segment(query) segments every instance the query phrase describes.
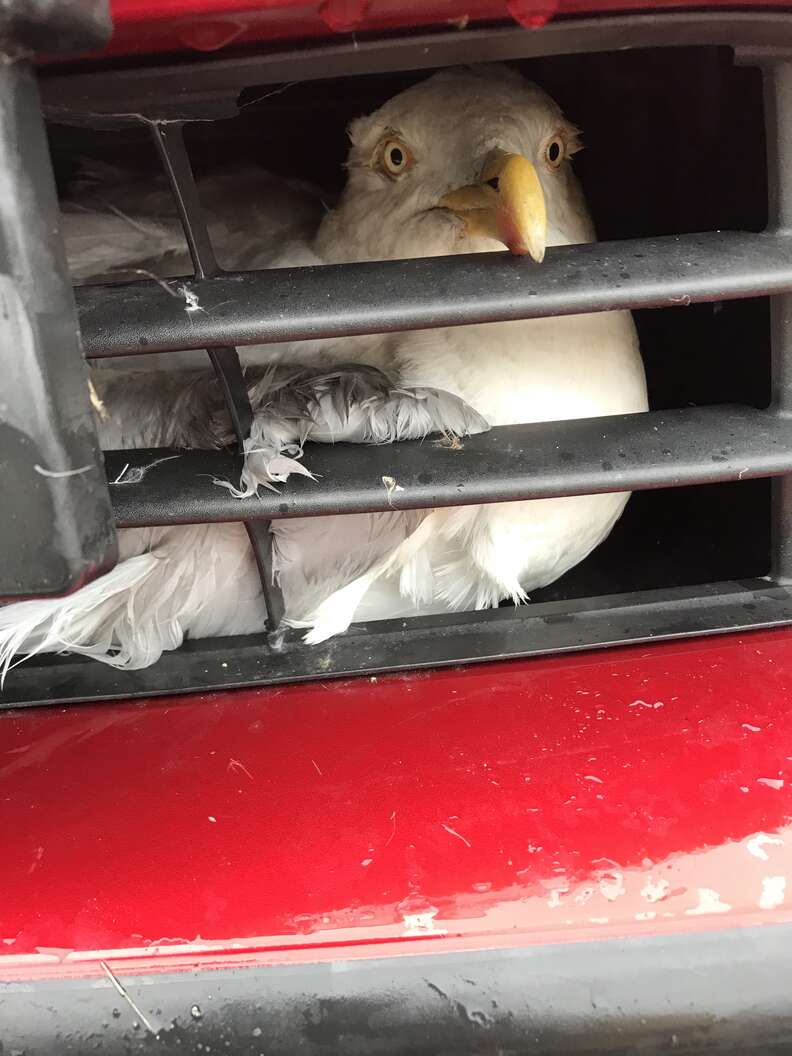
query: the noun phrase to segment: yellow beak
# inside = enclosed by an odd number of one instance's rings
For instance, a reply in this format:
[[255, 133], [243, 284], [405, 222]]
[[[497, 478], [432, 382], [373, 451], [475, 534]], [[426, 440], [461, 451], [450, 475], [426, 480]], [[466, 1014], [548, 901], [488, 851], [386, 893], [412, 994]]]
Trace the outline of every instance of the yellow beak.
[[500, 241], [515, 255], [529, 255], [538, 263], [543, 260], [546, 246], [547, 226], [546, 206], [541, 184], [533, 163], [521, 155], [493, 151], [485, 164], [480, 182], [457, 189], [444, 196], [438, 204], [461, 217], [465, 223], [468, 235], [488, 237]]

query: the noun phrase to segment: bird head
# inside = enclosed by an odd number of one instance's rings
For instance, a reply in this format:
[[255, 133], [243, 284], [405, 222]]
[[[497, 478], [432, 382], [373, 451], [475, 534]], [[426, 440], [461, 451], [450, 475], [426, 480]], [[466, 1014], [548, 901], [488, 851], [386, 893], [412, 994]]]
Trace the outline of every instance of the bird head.
[[569, 161], [579, 146], [577, 131], [545, 93], [514, 71], [499, 65], [441, 72], [395, 96], [373, 114], [353, 121], [349, 131], [352, 143], [347, 164], [347, 185], [336, 208], [327, 214], [317, 236], [317, 251], [328, 261], [392, 259], [507, 249], [541, 263], [547, 246], [591, 241], [595, 234]]

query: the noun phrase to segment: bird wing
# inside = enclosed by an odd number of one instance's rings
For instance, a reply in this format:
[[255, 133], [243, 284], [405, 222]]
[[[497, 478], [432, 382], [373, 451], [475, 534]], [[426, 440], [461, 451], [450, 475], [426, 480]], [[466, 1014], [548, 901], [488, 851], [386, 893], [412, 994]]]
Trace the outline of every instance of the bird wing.
[[73, 280], [80, 282], [110, 277], [117, 268], [135, 274], [139, 271], [156, 271], [168, 274], [173, 272], [172, 261], [177, 261], [184, 252], [184, 236], [178, 220], [131, 215], [115, 211], [108, 206], [103, 209], [96, 209], [74, 203], [66, 203], [61, 208], [61, 231], [65, 243], [69, 268]]
[[[188, 276], [193, 270], [175, 203], [164, 178], [149, 180], [124, 179], [123, 170], [110, 166], [95, 166], [75, 186], [75, 191], [61, 202], [67, 258], [72, 277], [81, 280], [117, 277], [144, 265], [159, 277]], [[319, 191], [304, 182], [284, 180], [250, 165], [222, 168], [198, 181], [202, 207], [218, 263], [226, 270], [246, 270], [270, 267], [275, 259], [286, 260], [293, 243], [295, 256], [313, 238], [324, 210]]]
[[[258, 486], [288, 479], [272, 476], [269, 466], [272, 459], [298, 451], [301, 459], [304, 442], [388, 443], [406, 439], [422, 439], [431, 432], [462, 436], [487, 430], [487, 421], [455, 395], [428, 387], [405, 388], [375, 367], [358, 364], [331, 367], [284, 367], [250, 368], [245, 377], [253, 418], [241, 480], [245, 496], [254, 494]], [[190, 448], [218, 448], [230, 444], [234, 438], [221, 386], [211, 371], [182, 371], [154, 377], [141, 372], [94, 372], [97, 394], [108, 414], [97, 423], [102, 450], [159, 446]]]
[[[209, 524], [123, 530], [119, 533], [121, 561], [111, 572], [65, 598], [26, 601], [0, 608], [0, 682], [18, 654], [66, 650], [85, 654], [114, 666], [132, 669], [152, 665], [164, 650], [178, 647], [185, 637], [263, 631], [267, 619], [259, 579], [244, 527], [240, 524]], [[472, 432], [487, 428], [486, 423], [454, 396], [429, 390], [400, 389], [373, 367], [355, 366], [329, 370], [282, 368], [251, 370], [248, 385], [254, 416], [253, 444], [247, 446], [242, 483], [246, 489], [286, 479], [291, 472], [307, 472], [299, 461], [305, 440], [377, 442], [423, 437], [429, 432]], [[103, 449], [157, 446], [222, 447], [232, 439], [232, 430], [218, 381], [210, 372], [186, 372], [155, 376], [140, 372], [94, 371], [98, 393], [107, 413], [98, 426]], [[404, 543], [424, 516], [421, 512], [390, 511], [339, 518], [304, 518], [275, 523], [273, 561], [290, 619], [301, 620], [320, 602]], [[420, 611], [397, 590], [383, 584], [371, 615], [406, 615]], [[112, 487], [136, 487], [143, 475], [122, 474]], [[262, 461], [262, 446], [270, 453]]]
[[[149, 277], [162, 279], [192, 274], [193, 267], [174, 200], [165, 179], [135, 179], [116, 166], [91, 163], [85, 167], [68, 197], [61, 202], [61, 225], [72, 280], [80, 283]], [[325, 208], [318, 189], [305, 182], [281, 179], [252, 165], [226, 167], [198, 180], [201, 202], [209, 234], [220, 267], [232, 271], [305, 266], [322, 262], [309, 248]], [[101, 368], [171, 370], [205, 367], [206, 357], [203, 352], [189, 351], [158, 355], [153, 354], [96, 361]], [[256, 346], [243, 350], [241, 357], [244, 364], [278, 361], [293, 353], [293, 344], [278, 346]], [[313, 343], [300, 350], [303, 359], [317, 349]]]

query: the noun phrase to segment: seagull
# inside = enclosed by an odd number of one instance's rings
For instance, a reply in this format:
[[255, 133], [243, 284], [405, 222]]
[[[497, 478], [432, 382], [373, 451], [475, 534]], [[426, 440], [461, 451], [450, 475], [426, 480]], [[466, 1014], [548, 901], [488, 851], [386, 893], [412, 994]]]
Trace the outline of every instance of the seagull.
[[[493, 426], [641, 412], [647, 409], [646, 382], [635, 329], [629, 312], [611, 312], [292, 344], [272, 356], [266, 345], [245, 350], [254, 420], [239, 486], [222, 481], [239, 496], [282, 484], [293, 473], [311, 474], [303, 459], [305, 442], [387, 442], [439, 431], [461, 436]], [[593, 242], [594, 229], [570, 161], [580, 146], [579, 133], [544, 92], [507, 67], [488, 66], [444, 71], [418, 83], [351, 125], [346, 188], [304, 249], [308, 259], [328, 263], [503, 251], [529, 259], [520, 267], [539, 268], [548, 247]], [[273, 565], [283, 590], [288, 624], [305, 629], [305, 641], [314, 644], [344, 631], [352, 621], [492, 607], [507, 599], [520, 603], [581, 561], [609, 534], [630, 496], [623, 493], [523, 501], [470, 507], [274, 521]], [[18, 653], [70, 649], [121, 667], [145, 667], [185, 638], [262, 631], [267, 614], [243, 526], [223, 524], [125, 530], [119, 533], [122, 559], [114, 570], [68, 598], [17, 603], [0, 610], [0, 670]], [[99, 427], [103, 446], [219, 446], [231, 436], [211, 380], [199, 374], [164, 377], [95, 371], [110, 419]]]

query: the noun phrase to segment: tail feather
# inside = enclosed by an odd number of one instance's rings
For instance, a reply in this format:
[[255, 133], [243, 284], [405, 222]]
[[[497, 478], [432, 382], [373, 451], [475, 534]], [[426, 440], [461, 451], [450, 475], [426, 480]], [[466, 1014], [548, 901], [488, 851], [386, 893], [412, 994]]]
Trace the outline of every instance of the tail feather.
[[116, 668], [141, 669], [157, 662], [163, 651], [175, 649], [195, 627], [206, 633], [245, 633], [263, 628], [263, 611], [259, 586], [247, 588], [247, 571], [252, 559], [242, 525], [188, 525], [154, 530], [149, 537], [136, 535], [136, 544], [146, 537], [148, 550], [122, 560], [115, 569], [68, 597], [17, 603], [0, 608], [0, 688], [9, 670], [28, 656], [43, 652], [69, 652], [87, 655]]
[[[293, 626], [306, 628], [305, 642], [315, 644], [346, 630], [360, 609], [365, 608], [369, 619], [373, 596], [366, 597], [377, 582], [398, 575], [398, 593], [418, 611], [456, 611], [496, 607], [503, 598], [510, 598], [515, 605], [528, 601], [528, 597], [520, 581], [520, 567], [515, 555], [514, 541], [502, 524], [503, 511], [493, 505], [432, 511], [408, 537], [362, 575], [327, 597], [302, 621], [291, 621]], [[387, 598], [388, 612], [393, 606], [392, 598]]]
[[294, 627], [308, 628], [303, 640], [308, 644], [317, 644], [348, 629], [363, 598], [371, 586], [382, 577], [404, 569], [418, 555], [429, 542], [439, 526], [439, 511], [434, 511], [424, 518], [418, 527], [402, 543], [365, 573], [328, 597], [304, 620], [287, 620]]
[[151, 662], [151, 648], [141, 648], [141, 635], [134, 623], [135, 610], [134, 597], [156, 571], [160, 563], [155, 553], [146, 553], [128, 559], [104, 576], [68, 597], [62, 598], [25, 601], [0, 608], [0, 688], [4, 683], [8, 671], [27, 657], [43, 652], [80, 652], [117, 667], [142, 667]]

